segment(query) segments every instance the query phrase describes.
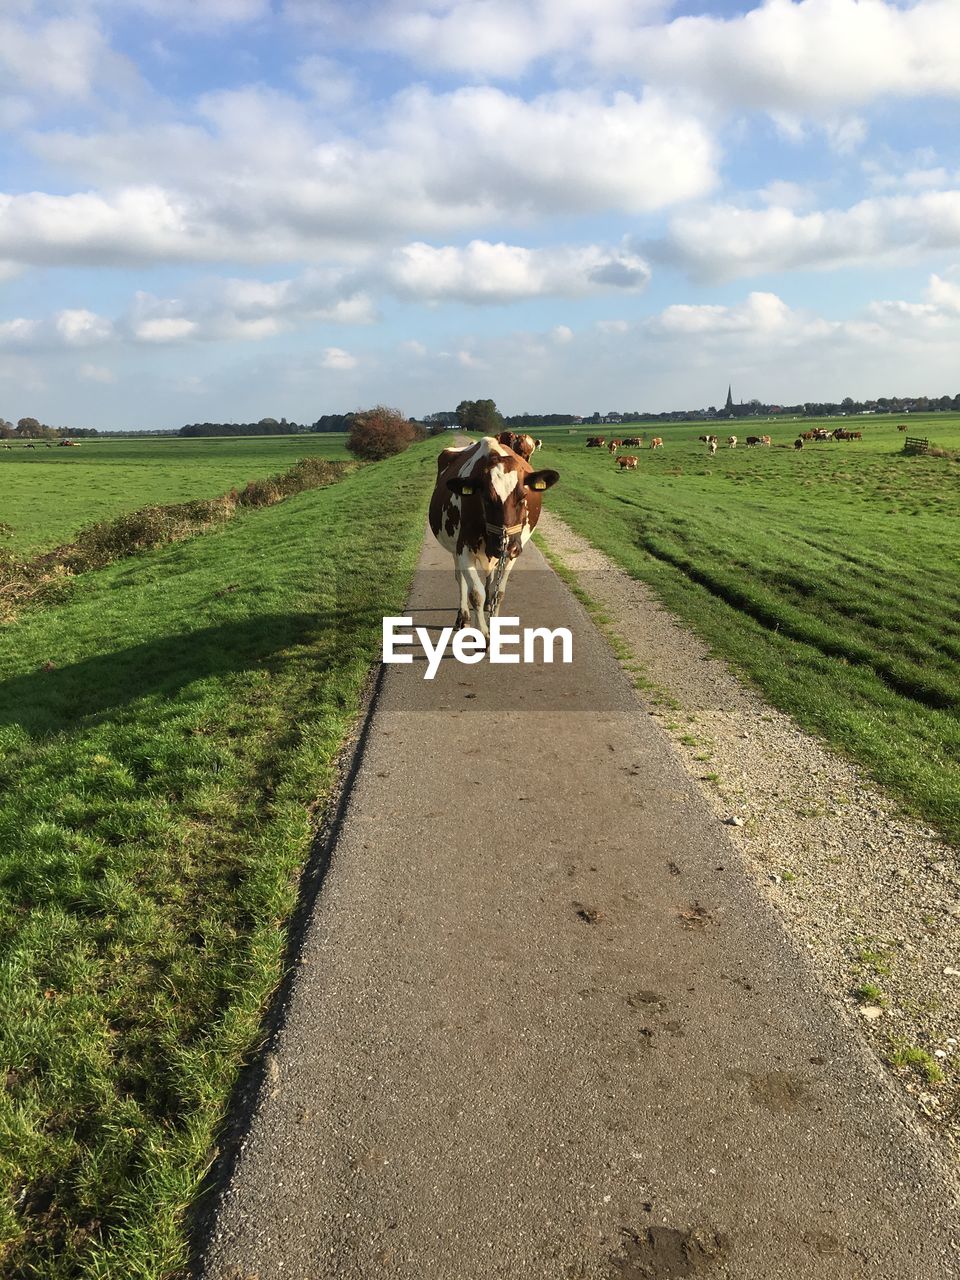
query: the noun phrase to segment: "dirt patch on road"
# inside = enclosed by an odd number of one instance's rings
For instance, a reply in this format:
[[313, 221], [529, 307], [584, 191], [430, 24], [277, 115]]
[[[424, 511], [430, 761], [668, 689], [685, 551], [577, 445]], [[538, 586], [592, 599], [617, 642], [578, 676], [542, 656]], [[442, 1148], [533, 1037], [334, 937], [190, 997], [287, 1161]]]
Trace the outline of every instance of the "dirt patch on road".
[[859, 769], [770, 705], [659, 602], [651, 590], [621, 570], [556, 517], [544, 512], [539, 525], [549, 552], [602, 615], [604, 629], [616, 636], [615, 649], [634, 655], [627, 668], [640, 672], [638, 694], [672, 739], [689, 773], [698, 781], [717, 819], [741, 848], [764, 891], [809, 950], [825, 987], [844, 1005], [853, 1024], [900, 1081], [920, 1116], [956, 1151], [960, 1146], [960, 863], [957, 850], [903, 810]]
[[684, 1277], [708, 1276], [727, 1253], [727, 1245], [723, 1237], [711, 1231], [699, 1230], [680, 1230], [664, 1226], [654, 1226], [638, 1234], [630, 1233], [619, 1255], [612, 1258], [610, 1275], [613, 1280], [679, 1280]]

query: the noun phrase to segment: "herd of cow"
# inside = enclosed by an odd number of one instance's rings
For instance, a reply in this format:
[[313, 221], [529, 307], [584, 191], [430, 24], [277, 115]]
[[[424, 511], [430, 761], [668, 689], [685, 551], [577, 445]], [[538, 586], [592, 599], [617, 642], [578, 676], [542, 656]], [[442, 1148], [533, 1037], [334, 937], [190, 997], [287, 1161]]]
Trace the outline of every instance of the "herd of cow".
[[[609, 443], [604, 436], [591, 436], [586, 439], [586, 448], [606, 448], [616, 461], [620, 470], [633, 470], [638, 466], [639, 458], [634, 455], [618, 455], [620, 449], [626, 447], [644, 447], [643, 436], [610, 439]], [[820, 427], [801, 433], [794, 442], [794, 449], [801, 450], [806, 442], [832, 440], [837, 441], [860, 440], [864, 437], [862, 431], [838, 428], [831, 432]], [[772, 438], [768, 435], [750, 435], [745, 437], [746, 447], [772, 446]], [[705, 444], [711, 456], [716, 453], [720, 443], [720, 437], [712, 434], [698, 436], [699, 441]], [[649, 448], [654, 449], [663, 447], [662, 437], [651, 437]], [[728, 448], [737, 448], [738, 436], [731, 435], [726, 438]], [[897, 430], [906, 431], [906, 426], [900, 426]]]
[[[45, 442], [45, 448], [64, 447], [81, 447], [78, 443], [70, 439], [62, 439], [55, 445], [49, 441]], [[36, 449], [36, 444], [29, 440], [23, 447], [27, 449]], [[13, 445], [8, 442], [2, 442], [2, 448], [8, 450], [13, 450]]]

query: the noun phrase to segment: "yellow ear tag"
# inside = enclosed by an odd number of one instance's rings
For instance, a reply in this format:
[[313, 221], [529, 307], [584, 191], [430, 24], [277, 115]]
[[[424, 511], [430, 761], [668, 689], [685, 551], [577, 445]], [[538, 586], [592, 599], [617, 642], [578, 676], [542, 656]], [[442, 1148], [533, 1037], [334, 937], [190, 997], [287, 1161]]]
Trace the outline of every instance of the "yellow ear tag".
[[536, 490], [545, 490], [547, 486], [546, 482], [542, 480], [539, 480], [534, 483], [532, 487]]
[[462, 496], [468, 496], [474, 494], [474, 488], [471, 486], [462, 486], [461, 491]]

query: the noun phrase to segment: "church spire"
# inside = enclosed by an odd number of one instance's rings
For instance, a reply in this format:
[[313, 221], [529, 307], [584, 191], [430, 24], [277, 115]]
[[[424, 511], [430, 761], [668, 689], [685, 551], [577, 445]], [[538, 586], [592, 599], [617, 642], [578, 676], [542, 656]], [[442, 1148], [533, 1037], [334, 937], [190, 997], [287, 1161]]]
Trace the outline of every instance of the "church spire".
[[725, 410], [728, 412], [732, 412], [734, 408], [734, 404], [732, 398], [732, 383], [728, 387], [728, 393], [725, 406]]

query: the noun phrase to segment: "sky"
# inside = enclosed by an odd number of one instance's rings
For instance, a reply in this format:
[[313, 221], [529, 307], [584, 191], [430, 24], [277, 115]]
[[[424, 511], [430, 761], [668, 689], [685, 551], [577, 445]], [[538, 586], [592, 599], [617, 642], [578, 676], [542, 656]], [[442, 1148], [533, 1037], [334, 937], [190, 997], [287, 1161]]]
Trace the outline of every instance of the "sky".
[[417, 416], [488, 397], [505, 413], [658, 410], [722, 405], [730, 383], [735, 399], [775, 403], [960, 392], [960, 0], [466, 0], [0, 0], [0, 416], [103, 429], [174, 429], [189, 421], [255, 421], [267, 415], [302, 422], [383, 403]]

